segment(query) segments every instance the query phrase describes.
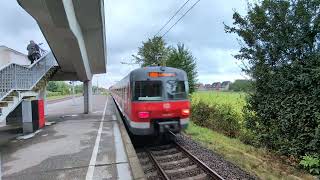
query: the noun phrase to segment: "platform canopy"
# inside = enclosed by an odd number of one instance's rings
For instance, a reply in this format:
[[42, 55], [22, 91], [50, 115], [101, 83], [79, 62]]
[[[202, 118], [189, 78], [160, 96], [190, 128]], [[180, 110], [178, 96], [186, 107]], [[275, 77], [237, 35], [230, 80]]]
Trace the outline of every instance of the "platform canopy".
[[104, 8], [104, 0], [18, 0], [19, 5], [26, 10], [37, 22], [49, 45], [61, 69], [54, 75], [54, 80], [74, 80], [87, 81], [92, 79], [93, 74], [106, 73], [106, 59], [107, 55], [106, 48], [106, 38]]

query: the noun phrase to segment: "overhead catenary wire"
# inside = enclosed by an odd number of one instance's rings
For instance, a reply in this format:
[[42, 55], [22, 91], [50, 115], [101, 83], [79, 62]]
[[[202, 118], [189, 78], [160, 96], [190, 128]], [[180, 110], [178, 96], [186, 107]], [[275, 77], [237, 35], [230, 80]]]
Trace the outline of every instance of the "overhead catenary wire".
[[163, 37], [177, 24], [182, 18], [186, 16], [186, 14], [192, 10], [201, 0], [199, 0], [195, 2], [182, 16], [168, 29], [161, 37]]
[[190, 0], [187, 0], [175, 13], [169, 20], [165, 23], [155, 35], [156, 36], [165, 28], [176, 15], [181, 11]]

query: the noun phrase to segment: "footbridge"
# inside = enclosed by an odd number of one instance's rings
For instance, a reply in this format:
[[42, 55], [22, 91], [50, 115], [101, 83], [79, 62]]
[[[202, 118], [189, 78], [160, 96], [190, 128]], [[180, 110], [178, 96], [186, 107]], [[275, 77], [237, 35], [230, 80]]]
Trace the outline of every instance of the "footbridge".
[[47, 83], [51, 80], [65, 81], [70, 80], [74, 81], [77, 80], [84, 82], [84, 113], [90, 113], [92, 110], [92, 83], [91, 81], [94, 74], [106, 73], [106, 39], [104, 9], [104, 0], [17, 0], [20, 6], [34, 18], [52, 50], [31, 66], [23, 66], [15, 64], [10, 64], [0, 69], [0, 123], [5, 121], [10, 113], [20, 104], [23, 99], [32, 98], [45, 98], [45, 91]]

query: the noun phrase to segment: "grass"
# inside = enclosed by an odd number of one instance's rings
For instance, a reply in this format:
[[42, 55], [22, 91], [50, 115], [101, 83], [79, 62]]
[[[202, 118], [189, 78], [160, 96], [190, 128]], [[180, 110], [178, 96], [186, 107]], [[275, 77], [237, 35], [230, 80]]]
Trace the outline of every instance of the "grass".
[[[67, 94], [69, 95], [64, 95], [50, 96], [47, 97], [47, 100], [55, 100], [60, 99], [71, 96], [72, 95]], [[75, 94], [75, 96], [78, 96], [82, 94], [80, 94]]]
[[197, 92], [192, 94], [191, 99], [192, 104], [196, 104], [197, 103], [201, 100], [203, 102], [208, 104], [225, 105], [232, 107], [233, 111], [236, 113], [239, 118], [240, 122], [243, 118], [243, 115], [242, 110], [246, 103], [245, 100], [246, 95], [245, 93], [233, 92], [229, 92], [211, 91], [206, 91], [202, 92]]
[[295, 179], [299, 178], [304, 179], [316, 179], [310, 175], [298, 170], [292, 166], [291, 166], [280, 157], [264, 149], [254, 147], [243, 143], [239, 140], [234, 138], [230, 138], [209, 129], [198, 126], [191, 122], [190, 122], [189, 126], [185, 132], [186, 135], [190, 137], [194, 140], [199, 142], [206, 147], [216, 152], [221, 155], [227, 160], [237, 165], [248, 172], [257, 176], [262, 179]]
[[[257, 176], [262, 179], [295, 179], [299, 178], [304, 179], [315, 179], [314, 177], [301, 170], [297, 170], [291, 163], [296, 162], [287, 157], [282, 157], [265, 149], [253, 147], [253, 146], [245, 144], [236, 138], [231, 138], [212, 130], [205, 127], [201, 127], [191, 122], [185, 133], [194, 140], [199, 142], [205, 146], [223, 156], [227, 160], [237, 165], [243, 169]], [[191, 100], [191, 104], [195, 106], [200, 100], [210, 106], [217, 106], [218, 109], [222, 109], [226, 106], [230, 107], [235, 114], [234, 118], [237, 119], [240, 124], [243, 122], [243, 115], [242, 110], [246, 103], [246, 93], [210, 91], [198, 92], [192, 94]], [[196, 122], [197, 119], [191, 119]], [[197, 118], [193, 116], [191, 118]]]

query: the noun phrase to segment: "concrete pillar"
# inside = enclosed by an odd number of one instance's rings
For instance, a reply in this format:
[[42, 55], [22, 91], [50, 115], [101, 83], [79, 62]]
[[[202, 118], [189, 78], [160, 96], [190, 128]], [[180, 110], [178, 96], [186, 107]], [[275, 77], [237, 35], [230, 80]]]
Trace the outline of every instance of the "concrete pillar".
[[44, 115], [47, 115], [47, 107], [46, 92], [46, 86], [42, 89], [41, 89], [38, 95], [38, 99], [43, 99], [44, 103]]
[[87, 114], [91, 113], [92, 111], [92, 81], [86, 81], [83, 83], [84, 91], [84, 113]]

